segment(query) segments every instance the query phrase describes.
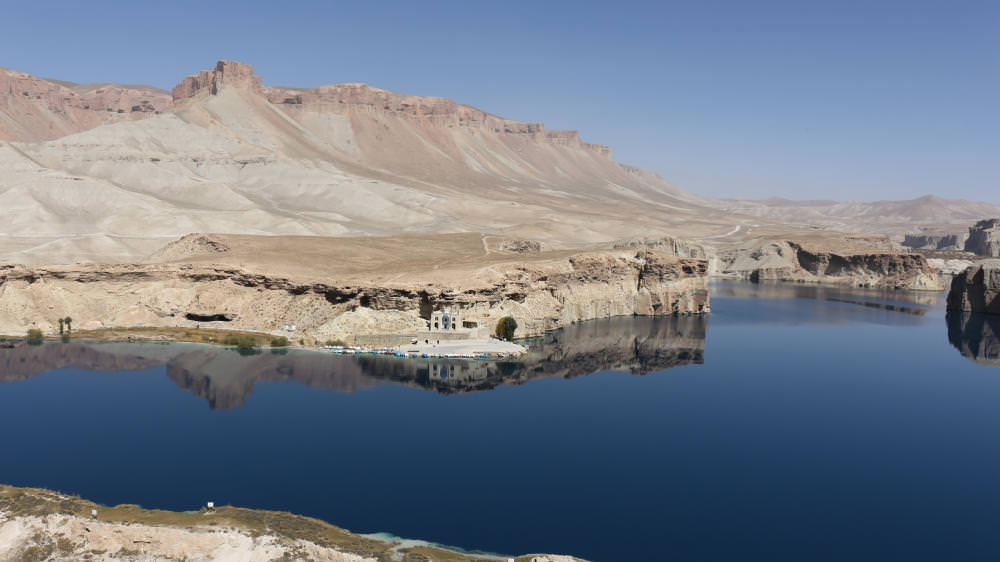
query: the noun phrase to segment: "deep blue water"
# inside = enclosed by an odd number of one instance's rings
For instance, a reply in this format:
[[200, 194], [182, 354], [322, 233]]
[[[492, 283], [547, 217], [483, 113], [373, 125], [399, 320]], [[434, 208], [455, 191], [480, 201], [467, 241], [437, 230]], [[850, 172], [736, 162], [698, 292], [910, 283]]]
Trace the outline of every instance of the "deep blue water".
[[[675, 560], [996, 560], [1000, 554], [1000, 359], [997, 355], [1000, 321], [946, 317], [938, 298], [802, 287], [758, 287], [740, 284], [716, 286], [709, 319], [615, 319], [582, 324], [533, 342], [537, 355], [526, 364], [433, 363], [404, 360], [340, 358], [314, 354], [239, 356], [234, 352], [180, 344], [56, 344], [0, 351], [0, 466], [0, 482], [68, 491], [105, 504], [137, 503], [146, 507], [196, 509], [207, 501], [308, 514], [358, 532], [383, 532], [503, 553], [558, 552], [602, 561]], [[600, 371], [612, 367], [646, 374]]]

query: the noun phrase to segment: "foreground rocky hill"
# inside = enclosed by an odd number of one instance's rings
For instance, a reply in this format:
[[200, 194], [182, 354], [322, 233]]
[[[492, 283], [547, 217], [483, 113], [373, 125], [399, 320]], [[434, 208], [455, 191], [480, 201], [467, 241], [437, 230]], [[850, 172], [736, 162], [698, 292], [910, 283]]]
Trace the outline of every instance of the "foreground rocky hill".
[[[174, 512], [143, 509], [135, 505], [103, 506], [79, 498], [45, 490], [0, 485], [0, 562], [36, 561], [65, 562], [83, 560], [106, 561], [153, 561], [227, 560], [253, 562], [292, 560], [307, 562], [387, 562], [395, 560], [414, 560], [460, 562], [484, 562], [497, 557], [456, 552], [418, 541], [381, 540], [351, 533], [318, 520], [286, 513], [223, 506], [191, 512]], [[529, 555], [515, 558], [519, 562], [575, 562], [571, 556]]]

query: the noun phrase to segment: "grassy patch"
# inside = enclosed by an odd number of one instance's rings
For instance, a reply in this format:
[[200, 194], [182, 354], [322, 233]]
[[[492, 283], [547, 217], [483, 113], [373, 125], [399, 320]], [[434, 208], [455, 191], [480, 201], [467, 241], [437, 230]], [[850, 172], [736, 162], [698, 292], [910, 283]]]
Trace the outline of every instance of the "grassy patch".
[[238, 347], [240, 343], [244, 343], [248, 348], [259, 347], [270, 344], [274, 336], [266, 333], [208, 328], [162, 327], [136, 327], [134, 328], [109, 328], [93, 330], [80, 330], [74, 331], [73, 336], [78, 339], [127, 341], [176, 341], [225, 345], [230, 345]]

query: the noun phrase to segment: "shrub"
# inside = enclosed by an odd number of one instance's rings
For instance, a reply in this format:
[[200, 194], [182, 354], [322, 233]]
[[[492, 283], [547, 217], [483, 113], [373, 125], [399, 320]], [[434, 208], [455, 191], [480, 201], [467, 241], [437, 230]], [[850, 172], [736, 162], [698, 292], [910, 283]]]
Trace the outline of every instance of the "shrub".
[[251, 336], [243, 335], [228, 335], [225, 341], [225, 345], [237, 347], [236, 348], [241, 351], [251, 351], [255, 349], [257, 345], [256, 339]]
[[509, 340], [513, 339], [516, 330], [518, 326], [514, 318], [507, 316], [502, 318], [498, 321], [495, 333], [497, 337], [503, 340]]
[[36, 328], [32, 328], [27, 331], [27, 342], [33, 345], [37, 345], [42, 343], [44, 337], [42, 331]]
[[284, 336], [278, 336], [271, 339], [270, 343], [270, 347], [287, 347], [289, 344], [289, 340]]
[[325, 342], [325, 346], [332, 347], [343, 347], [347, 344], [343, 341], [338, 339], [339, 340], [328, 340]]

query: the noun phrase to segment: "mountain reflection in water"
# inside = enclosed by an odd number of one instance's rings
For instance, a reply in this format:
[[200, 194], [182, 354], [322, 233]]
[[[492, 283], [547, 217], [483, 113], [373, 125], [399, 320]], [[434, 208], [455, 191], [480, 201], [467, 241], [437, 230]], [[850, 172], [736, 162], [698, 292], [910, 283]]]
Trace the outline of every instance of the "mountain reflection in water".
[[952, 311], [947, 313], [948, 338], [950, 343], [965, 357], [971, 361], [981, 365], [988, 366], [1000, 367], [1000, 316], [993, 316], [963, 312]]
[[389, 382], [428, 389], [446, 394], [489, 390], [501, 385], [516, 385], [540, 378], [569, 378], [609, 370], [645, 374], [682, 365], [703, 364], [707, 319], [692, 317], [651, 318], [622, 317], [581, 323], [527, 342], [531, 351], [524, 359], [504, 362], [451, 359], [414, 359], [383, 356], [336, 356], [324, 353], [292, 350], [245, 355], [229, 349], [184, 343], [71, 342], [36, 345], [19, 344], [12, 349], [0, 349], [0, 382], [18, 381], [57, 369], [74, 367], [95, 371], [138, 371], [165, 365], [166, 376], [178, 386], [207, 401], [211, 409], [232, 409], [242, 407], [258, 382], [293, 381], [307, 386], [349, 393]]

